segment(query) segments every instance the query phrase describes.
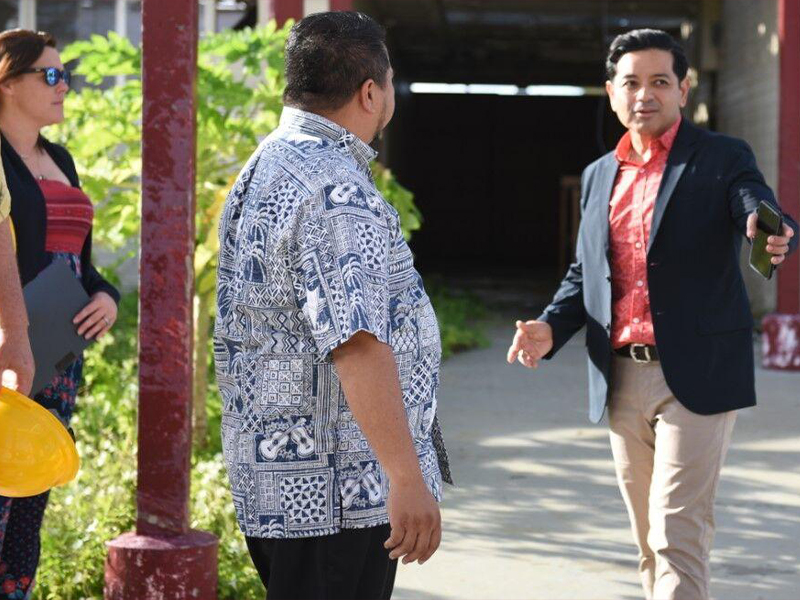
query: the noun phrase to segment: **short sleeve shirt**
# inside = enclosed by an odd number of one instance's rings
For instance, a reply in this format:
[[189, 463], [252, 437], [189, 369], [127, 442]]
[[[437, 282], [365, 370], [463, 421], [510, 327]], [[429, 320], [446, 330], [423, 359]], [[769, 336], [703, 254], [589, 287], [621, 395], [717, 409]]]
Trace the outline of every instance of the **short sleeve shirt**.
[[0, 160], [0, 222], [4, 221], [9, 216], [11, 207], [11, 200], [2, 163]]
[[226, 202], [220, 226], [220, 252], [218, 272], [218, 313], [215, 325], [215, 357], [217, 380], [223, 400], [222, 430], [223, 446], [239, 525], [247, 536], [278, 538], [312, 537], [336, 533], [343, 528], [373, 527], [388, 522], [386, 509], [389, 481], [350, 410], [332, 361], [331, 351], [362, 330], [391, 346], [397, 363], [409, 428], [424, 478], [433, 495], [440, 500], [443, 476], [449, 478], [443, 445], [438, 444], [437, 392], [441, 351], [437, 319], [400, 229], [398, 213], [384, 201], [373, 183], [368, 163], [376, 153], [351, 133], [319, 115], [286, 108], [279, 127], [259, 147], [241, 173]]

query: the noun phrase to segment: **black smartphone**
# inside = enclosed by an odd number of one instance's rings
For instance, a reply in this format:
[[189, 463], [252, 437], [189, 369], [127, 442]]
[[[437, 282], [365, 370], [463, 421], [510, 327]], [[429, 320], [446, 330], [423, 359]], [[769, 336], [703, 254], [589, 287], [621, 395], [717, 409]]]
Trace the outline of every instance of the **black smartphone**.
[[769, 203], [761, 201], [757, 210], [757, 228], [756, 235], [752, 242], [749, 261], [752, 268], [767, 279], [771, 278], [775, 267], [770, 260], [774, 256], [766, 250], [768, 237], [772, 235], [778, 235], [782, 230], [783, 219], [781, 213]]

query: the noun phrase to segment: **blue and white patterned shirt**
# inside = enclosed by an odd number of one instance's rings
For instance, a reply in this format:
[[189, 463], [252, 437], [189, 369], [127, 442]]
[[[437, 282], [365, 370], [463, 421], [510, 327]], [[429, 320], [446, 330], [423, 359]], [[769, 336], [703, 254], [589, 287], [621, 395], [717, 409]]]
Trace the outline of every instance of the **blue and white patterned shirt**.
[[218, 314], [215, 326], [216, 375], [223, 401], [222, 438], [237, 517], [245, 536], [290, 538], [328, 535], [345, 528], [369, 527], [387, 523], [388, 479], [351, 413], [332, 362], [331, 351], [362, 330], [394, 349], [408, 421], [425, 481], [436, 498], [441, 499], [442, 471], [448, 481], [447, 461], [435, 416], [441, 347], [436, 317], [399, 226], [398, 213], [381, 197], [372, 180], [369, 164], [376, 153], [356, 136], [321, 116], [285, 107], [279, 126], [258, 148], [241, 173], [228, 198], [221, 221], [218, 278]]

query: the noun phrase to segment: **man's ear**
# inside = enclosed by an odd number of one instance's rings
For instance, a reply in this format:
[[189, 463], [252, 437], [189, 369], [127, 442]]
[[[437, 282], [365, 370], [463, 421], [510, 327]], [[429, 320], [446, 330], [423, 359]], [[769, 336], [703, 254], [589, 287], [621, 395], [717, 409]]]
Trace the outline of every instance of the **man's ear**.
[[609, 102], [612, 106], [613, 108], [614, 86], [613, 81], [607, 80], [605, 84], [605, 88], [607, 96], [608, 96]]
[[690, 79], [688, 75], [680, 82], [681, 100], [680, 104], [681, 108], [685, 107], [688, 101], [688, 96], [691, 85]]
[[375, 94], [377, 85], [373, 79], [367, 79], [361, 86], [358, 93], [360, 105], [366, 112], [373, 113], [377, 111], [376, 103], [376, 98]]

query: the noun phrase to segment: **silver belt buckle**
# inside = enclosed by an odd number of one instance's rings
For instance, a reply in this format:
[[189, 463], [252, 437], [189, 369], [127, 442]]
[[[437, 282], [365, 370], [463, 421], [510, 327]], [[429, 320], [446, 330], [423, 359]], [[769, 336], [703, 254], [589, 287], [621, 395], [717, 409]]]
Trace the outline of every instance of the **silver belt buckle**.
[[[636, 363], [641, 364], [647, 364], [653, 361], [652, 360], [649, 348], [646, 344], [630, 344], [630, 353], [631, 357]], [[643, 348], [645, 358], [643, 359], [638, 358], [636, 351], [637, 348]]]

